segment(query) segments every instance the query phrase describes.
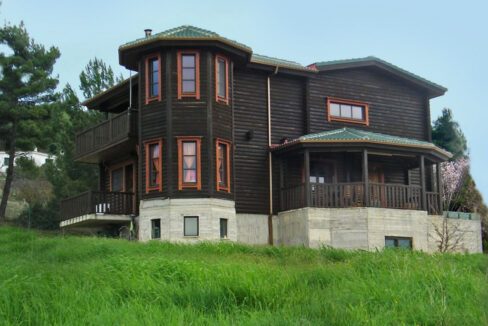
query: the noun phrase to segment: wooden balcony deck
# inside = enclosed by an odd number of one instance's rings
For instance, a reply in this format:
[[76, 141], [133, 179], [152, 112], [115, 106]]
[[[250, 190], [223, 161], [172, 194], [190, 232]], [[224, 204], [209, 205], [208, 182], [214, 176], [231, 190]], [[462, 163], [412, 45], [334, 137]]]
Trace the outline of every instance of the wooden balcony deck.
[[63, 200], [60, 207], [61, 217], [63, 221], [82, 216], [93, 214], [122, 215], [129, 215], [137, 213], [137, 206], [135, 202], [135, 195], [131, 192], [111, 192], [91, 191], [87, 191], [76, 196]]
[[101, 151], [122, 143], [136, 136], [137, 128], [137, 110], [132, 110], [130, 111], [125, 111], [95, 126], [78, 133], [75, 140], [75, 149], [74, 158], [78, 160], [83, 160], [90, 161], [87, 157]]
[[[426, 192], [426, 199], [425, 208], [422, 207], [422, 200], [421, 187], [397, 184], [372, 183], [368, 183], [368, 198], [366, 198], [365, 189], [365, 184], [361, 182], [353, 183], [333, 183], [329, 184], [321, 183], [310, 183], [308, 193], [305, 184], [301, 184], [280, 189], [280, 211], [295, 209], [306, 207], [327, 208], [371, 207], [386, 208], [420, 210], [426, 210], [430, 214], [441, 214], [439, 206], [439, 194], [435, 192]], [[307, 192], [310, 198], [307, 201]]]

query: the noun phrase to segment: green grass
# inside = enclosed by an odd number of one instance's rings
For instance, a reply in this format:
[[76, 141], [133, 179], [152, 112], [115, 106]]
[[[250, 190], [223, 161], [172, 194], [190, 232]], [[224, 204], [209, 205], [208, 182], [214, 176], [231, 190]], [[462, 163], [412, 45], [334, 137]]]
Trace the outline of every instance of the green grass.
[[46, 235], [3, 226], [0, 230], [0, 325], [153, 325], [169, 324], [320, 325], [488, 325], [488, 257], [481, 255], [429, 255], [417, 252], [400, 251], [368, 252], [351, 252], [329, 249], [315, 250], [299, 248], [253, 247], [229, 243], [185, 245], [152, 242], [147, 244], [132, 243], [121, 240]]

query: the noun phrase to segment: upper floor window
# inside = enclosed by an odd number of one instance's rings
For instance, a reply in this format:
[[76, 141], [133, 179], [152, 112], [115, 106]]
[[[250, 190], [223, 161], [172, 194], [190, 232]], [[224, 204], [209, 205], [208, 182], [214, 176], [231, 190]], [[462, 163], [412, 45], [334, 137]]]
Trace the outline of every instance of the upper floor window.
[[121, 167], [111, 171], [111, 176], [110, 191], [117, 192], [123, 191], [123, 184], [124, 174], [123, 167]]
[[179, 190], [186, 188], [194, 188], [200, 191], [201, 187], [201, 160], [200, 155], [201, 141], [200, 137], [178, 137], [178, 181]]
[[368, 104], [351, 100], [338, 99], [334, 98], [327, 98], [327, 113], [328, 121], [336, 121], [362, 124], [369, 125], [368, 108]]
[[215, 71], [216, 79], [215, 77], [216, 102], [222, 102], [228, 104], [229, 97], [228, 86], [228, 65], [229, 67], [228, 59], [222, 56], [217, 55], [215, 61]]
[[146, 58], [146, 104], [154, 100], [161, 100], [161, 61], [159, 55], [153, 55]]
[[200, 100], [200, 85], [199, 81], [200, 77], [199, 56], [199, 52], [195, 51], [179, 51], [177, 59], [178, 79], [178, 99], [185, 97], [193, 97]]
[[217, 184], [216, 182], [217, 191], [225, 191], [230, 192], [230, 143], [226, 141], [220, 140], [216, 140], [216, 168]]
[[151, 141], [145, 142], [146, 162], [146, 193], [153, 190], [157, 190], [162, 191], [162, 140]]

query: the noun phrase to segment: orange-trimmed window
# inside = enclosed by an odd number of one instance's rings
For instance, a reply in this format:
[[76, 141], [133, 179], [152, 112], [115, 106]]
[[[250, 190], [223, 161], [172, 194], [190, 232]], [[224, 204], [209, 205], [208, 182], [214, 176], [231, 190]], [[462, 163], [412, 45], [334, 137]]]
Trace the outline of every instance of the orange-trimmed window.
[[327, 113], [328, 121], [335, 121], [360, 124], [369, 125], [368, 104], [361, 102], [350, 100], [332, 98], [328, 97], [327, 100]]
[[149, 193], [151, 191], [162, 191], [162, 140], [154, 140], [145, 142], [146, 172], [146, 193]]
[[223, 140], [217, 139], [216, 142], [216, 183], [217, 191], [225, 191], [230, 192], [230, 151], [231, 143]]
[[191, 188], [201, 190], [201, 137], [177, 137], [178, 149], [178, 189], [181, 190], [187, 188]]
[[177, 58], [178, 82], [178, 99], [182, 99], [184, 97], [192, 97], [200, 100], [200, 56], [198, 51], [189, 50], [187, 51], [178, 51]]
[[147, 57], [146, 60], [145, 65], [146, 79], [145, 77], [146, 87], [146, 98], [145, 103], [147, 104], [152, 101], [156, 100], [161, 101], [161, 60], [159, 54], [155, 54]]
[[228, 78], [229, 74], [229, 60], [225, 57], [218, 54], [215, 58], [215, 83], [216, 101], [221, 102], [227, 104], [229, 103]]

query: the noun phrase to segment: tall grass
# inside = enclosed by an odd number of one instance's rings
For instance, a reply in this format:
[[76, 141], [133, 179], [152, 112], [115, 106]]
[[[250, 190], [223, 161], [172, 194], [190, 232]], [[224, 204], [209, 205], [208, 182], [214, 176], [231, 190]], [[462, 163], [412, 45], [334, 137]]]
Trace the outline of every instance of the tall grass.
[[314, 250], [303, 248], [253, 247], [229, 243], [188, 245], [161, 243], [131, 243], [120, 240], [93, 238], [51, 236], [5, 227], [0, 229], [0, 325], [93, 325], [208, 324], [349, 325], [483, 325], [488, 324], [488, 257], [480, 255], [429, 255], [417, 252], [400, 251], [370, 252], [351, 252], [329, 249]]

